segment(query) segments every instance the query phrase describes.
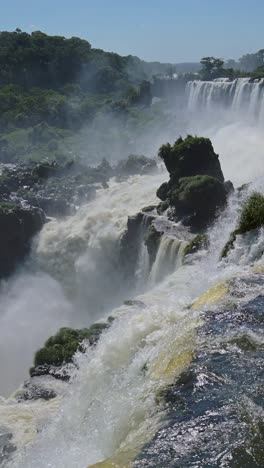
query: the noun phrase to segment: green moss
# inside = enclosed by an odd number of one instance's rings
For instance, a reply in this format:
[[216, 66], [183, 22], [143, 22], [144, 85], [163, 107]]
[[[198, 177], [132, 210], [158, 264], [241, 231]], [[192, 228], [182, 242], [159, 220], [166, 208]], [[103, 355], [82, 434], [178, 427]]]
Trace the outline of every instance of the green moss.
[[238, 232], [237, 230], [236, 230], [232, 232], [228, 241], [225, 245], [221, 253], [221, 254], [220, 258], [224, 258], [227, 257], [227, 256], [232, 248], [233, 248]]
[[209, 240], [207, 235], [205, 234], [200, 234], [196, 236], [185, 246], [183, 254], [184, 256], [195, 253], [196, 252], [201, 249], [209, 247], [208, 246]]
[[[201, 200], [200, 199], [207, 195], [210, 192], [215, 192], [216, 189], [222, 188], [222, 184], [218, 180], [213, 177], [205, 175], [198, 175], [190, 177], [186, 177], [179, 179], [179, 185], [175, 193], [176, 197], [181, 201], [194, 203], [199, 204]], [[199, 197], [199, 199], [196, 198]]]
[[101, 323], [95, 323], [90, 328], [74, 329], [66, 327], [61, 328], [57, 333], [46, 341], [44, 347], [38, 350], [35, 355], [34, 361], [34, 365], [37, 366], [46, 364], [47, 365], [60, 366], [65, 363], [71, 362], [73, 357], [77, 350], [83, 351], [81, 344], [85, 339], [90, 340], [91, 343], [96, 341], [103, 330], [109, 327], [109, 324]]
[[238, 227], [232, 232], [228, 241], [224, 247], [221, 254], [221, 258], [225, 258], [233, 247], [236, 239], [237, 235], [241, 235], [264, 226], [264, 196], [258, 192], [254, 192], [243, 205], [238, 224]]
[[222, 183], [224, 180], [217, 154], [215, 153], [210, 139], [189, 135], [184, 139], [178, 138], [174, 144], [174, 145], [167, 144], [162, 146], [159, 151], [159, 155], [163, 160], [169, 173], [174, 175], [179, 178], [201, 174], [209, 175], [216, 178]]
[[255, 229], [259, 228], [264, 225], [264, 197], [262, 194], [255, 192], [249, 198], [244, 205], [241, 213], [238, 230], [239, 235]]

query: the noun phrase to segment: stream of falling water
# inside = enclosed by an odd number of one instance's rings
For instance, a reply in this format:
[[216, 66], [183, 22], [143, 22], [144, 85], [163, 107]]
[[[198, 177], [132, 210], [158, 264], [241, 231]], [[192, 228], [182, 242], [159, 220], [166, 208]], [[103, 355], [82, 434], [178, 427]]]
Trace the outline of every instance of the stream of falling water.
[[[162, 391], [173, 382], [190, 363], [196, 348], [197, 330], [202, 323], [200, 312], [202, 301], [192, 311], [187, 307], [209, 288], [239, 273], [248, 271], [249, 263], [254, 261], [254, 252], [249, 248], [246, 258], [238, 255], [235, 261], [219, 264], [219, 254], [230, 233], [235, 226], [238, 213], [239, 199], [235, 196], [230, 199], [228, 207], [209, 232], [210, 242], [209, 252], [199, 256], [191, 263], [182, 263], [179, 242], [168, 239], [161, 244], [157, 257], [157, 264], [152, 271], [153, 277], [145, 293], [137, 297], [135, 303], [124, 305], [114, 310], [113, 314], [116, 318], [110, 328], [102, 335], [96, 348], [87, 350], [86, 354], [75, 356], [79, 369], [73, 376], [65, 394], [55, 407], [45, 423], [41, 422], [41, 431], [31, 443], [17, 452], [10, 466], [14, 468], [85, 468], [94, 464], [107, 467], [114, 466], [122, 467], [129, 466], [143, 445], [151, 439], [162, 424], [163, 416]], [[174, 268], [164, 279], [153, 286], [158, 274], [158, 266], [163, 264], [162, 258], [171, 255], [172, 250], [175, 254]], [[50, 243], [42, 240], [39, 247], [43, 252], [49, 244], [55, 255], [59, 240], [53, 241], [54, 229], [52, 224], [43, 235], [49, 237]], [[225, 287], [221, 286], [213, 293], [213, 299], [220, 298], [225, 292]], [[86, 222], [80, 214], [80, 222], [83, 227], [81, 232], [86, 232]], [[99, 196], [97, 209], [100, 213], [102, 199]], [[115, 224], [117, 231], [121, 230], [120, 221]], [[31, 418], [25, 423], [32, 427], [33, 422]], [[35, 412], [37, 412], [39, 403], [35, 402]], [[100, 465], [99, 461], [113, 460]], [[69, 221], [70, 225], [75, 230], [75, 224]], [[23, 403], [20, 412], [26, 410]], [[120, 194], [115, 197], [120, 201]], [[68, 226], [67, 233], [71, 232]]]

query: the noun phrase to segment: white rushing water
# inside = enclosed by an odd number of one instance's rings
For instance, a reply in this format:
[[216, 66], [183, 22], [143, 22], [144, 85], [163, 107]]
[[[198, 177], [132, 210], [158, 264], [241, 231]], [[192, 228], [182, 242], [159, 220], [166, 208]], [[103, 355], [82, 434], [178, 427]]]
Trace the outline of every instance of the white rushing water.
[[156, 190], [165, 177], [165, 171], [161, 170], [154, 175], [134, 176], [120, 183], [112, 179], [108, 189], [99, 191], [95, 200], [83, 206], [75, 215], [64, 220], [54, 220], [45, 225], [38, 238], [32, 255], [31, 267], [38, 272], [28, 272], [23, 269], [7, 282], [2, 284], [0, 295], [0, 370], [2, 377], [0, 387], [0, 394], [5, 395], [16, 389], [19, 384], [27, 377], [29, 368], [32, 364], [34, 352], [39, 348], [49, 335], [56, 332], [60, 326], [87, 326], [102, 316], [104, 311], [119, 303], [126, 292], [122, 286], [122, 279], [116, 272], [116, 263], [118, 259], [118, 239], [126, 227], [128, 215], [134, 215], [145, 205], [157, 203]]
[[[57, 409], [53, 407], [53, 416], [30, 445], [16, 454], [15, 461], [11, 463], [12, 468], [24, 467], [29, 468], [84, 468], [109, 458], [116, 461], [118, 467], [127, 466], [128, 460], [132, 459], [143, 444], [152, 437], [162, 421], [162, 406], [159, 408], [158, 397], [160, 391], [174, 381], [178, 374], [190, 363], [196, 344], [196, 330], [200, 323], [199, 313], [185, 308], [210, 287], [242, 271], [243, 265], [247, 272], [249, 263], [253, 261], [252, 250], [248, 250], [248, 257], [240, 260], [238, 255], [236, 262], [218, 263], [220, 251], [235, 226], [241, 201], [235, 196], [230, 199], [228, 207], [209, 232], [210, 242], [209, 252], [204, 255], [199, 254], [194, 262], [182, 264], [179, 260], [180, 241], [168, 239], [162, 243], [157, 258], [160, 266], [164, 266], [163, 258], [175, 253], [173, 270], [165, 279], [154, 286], [150, 285], [145, 293], [137, 297], [135, 304], [120, 307], [114, 311], [116, 319], [108, 331], [104, 332], [96, 348], [88, 350], [86, 354], [76, 357], [79, 369]], [[28, 418], [29, 433], [34, 433], [32, 426], [41, 428], [43, 424], [43, 408], [39, 407], [40, 418]], [[157, 280], [156, 272], [153, 279]], [[157, 268], [154, 263], [154, 272]]]
[[188, 82], [187, 86], [188, 104], [188, 109], [192, 112], [200, 110], [212, 111], [218, 109], [228, 109], [228, 111], [237, 115], [243, 115], [247, 120], [251, 121], [263, 123], [264, 115], [264, 79], [257, 80], [253, 80], [249, 78], [239, 78], [232, 81], [225, 79], [216, 79], [212, 81], [199, 81], [197, 80]]
[[[64, 220], [52, 220], [44, 227], [34, 246], [34, 268], [43, 271], [37, 275], [26, 275], [22, 272], [3, 288], [1, 298], [0, 333], [0, 350], [7, 359], [11, 343], [14, 348], [5, 378], [15, 384], [22, 380], [22, 375], [31, 364], [33, 353], [52, 332], [62, 325], [85, 326], [111, 312], [115, 319], [110, 328], [103, 332], [97, 346], [75, 356], [78, 371], [73, 371], [70, 383], [62, 385], [57, 398], [46, 403], [40, 401], [16, 403], [12, 398], [0, 401], [0, 425], [11, 427], [17, 449], [8, 468], [84, 468], [108, 459], [110, 463], [102, 466], [127, 467], [143, 445], [150, 440], [162, 423], [163, 414], [162, 393], [191, 362], [197, 345], [197, 329], [202, 323], [202, 304], [194, 308], [188, 307], [212, 286], [220, 285], [215, 294], [219, 299], [225, 292], [225, 281], [237, 274], [250, 274], [252, 265], [263, 253], [264, 237], [263, 230], [251, 238], [238, 238], [235, 249], [227, 260], [219, 262], [220, 253], [236, 224], [242, 197], [233, 194], [226, 209], [209, 231], [210, 246], [208, 252], [199, 252], [190, 259], [183, 260], [183, 250], [189, 235], [165, 235], [161, 240], [155, 261], [150, 272], [147, 252], [142, 240], [136, 273], [141, 293], [125, 304], [117, 306], [124, 298], [123, 283], [116, 271], [116, 262], [120, 237], [126, 227], [127, 216], [136, 214], [142, 207], [157, 203], [156, 190], [168, 177], [164, 170], [153, 175], [135, 176], [119, 183], [112, 179], [108, 189], [99, 191], [95, 200], [81, 207], [77, 214]], [[252, 170], [245, 164], [248, 159], [249, 131], [247, 135], [238, 127], [242, 137], [234, 142], [234, 127], [229, 125], [210, 130], [225, 173], [238, 185], [259, 174], [264, 159], [257, 145], [264, 140], [252, 138], [252, 145], [250, 149]], [[261, 83], [251, 83], [247, 80], [232, 82], [220, 80], [213, 83], [195, 82], [189, 85], [189, 108], [197, 113], [202, 103], [209, 111], [216, 99], [228, 99], [235, 113], [240, 110], [246, 93], [251, 94], [247, 104], [253, 114], [261, 115]], [[264, 186], [261, 178], [255, 188], [263, 192]], [[19, 363], [14, 361], [19, 354]], [[17, 373], [19, 365], [23, 371]], [[31, 332], [35, 338], [30, 340]]]

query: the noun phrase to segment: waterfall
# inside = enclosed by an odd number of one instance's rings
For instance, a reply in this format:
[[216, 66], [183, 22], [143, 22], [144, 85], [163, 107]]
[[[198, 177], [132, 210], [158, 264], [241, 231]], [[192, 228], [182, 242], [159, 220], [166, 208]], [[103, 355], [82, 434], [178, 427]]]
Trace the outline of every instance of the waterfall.
[[263, 123], [264, 113], [264, 79], [254, 80], [250, 78], [239, 78], [232, 81], [226, 79], [216, 79], [212, 81], [199, 81], [197, 80], [188, 82], [186, 90], [187, 94], [189, 111], [193, 112], [203, 110], [211, 111], [219, 109], [229, 109], [235, 114], [241, 112], [245, 113], [247, 119], [257, 120]]
[[[184, 242], [169, 236], [162, 238], [157, 256], [150, 275], [152, 282], [144, 293], [138, 296], [133, 304], [119, 307], [113, 311], [114, 321], [109, 330], [105, 331], [96, 347], [87, 349], [86, 354], [76, 354], [76, 360], [79, 370], [74, 372], [70, 383], [53, 405], [48, 407], [47, 414], [43, 414], [43, 404], [36, 401], [34, 405], [34, 413], [24, 423], [33, 441], [17, 452], [10, 466], [14, 468], [26, 467], [51, 468], [83, 468], [109, 459], [109, 466], [117, 460], [122, 460], [120, 466], [129, 466], [129, 460], [134, 459], [144, 444], [150, 440], [161, 427], [165, 415], [160, 394], [189, 366], [198, 343], [197, 333], [204, 320], [200, 310], [204, 301], [197, 302], [198, 306], [192, 310], [187, 307], [199, 296], [217, 283], [223, 284], [231, 276], [241, 274], [245, 263], [245, 274], [248, 270], [248, 264], [253, 258], [249, 255], [247, 262], [228, 262], [219, 268], [218, 260], [222, 246], [228, 239], [231, 230], [235, 228], [239, 207], [239, 197], [233, 195], [225, 211], [209, 231], [210, 247], [209, 251], [201, 255], [198, 261], [186, 264], [181, 263], [181, 252]], [[16, 414], [16, 425], [20, 417], [25, 419], [27, 403], [21, 403], [16, 413], [11, 403], [0, 406], [1, 423], [12, 420], [12, 415]], [[214, 306], [215, 299], [219, 301], [228, 289], [221, 286], [219, 290], [214, 288], [210, 298], [210, 311]], [[25, 436], [15, 425], [17, 446], [23, 445]], [[162, 280], [159, 276], [159, 269], [163, 269], [167, 265], [171, 271], [166, 270]], [[143, 304], [143, 308], [138, 307], [138, 303]]]
[[[120, 183], [111, 179], [108, 189], [99, 191], [95, 200], [81, 207], [75, 215], [63, 220], [50, 220], [36, 240], [29, 277], [22, 272], [24, 282], [18, 291], [15, 286], [21, 282], [20, 273], [14, 280], [13, 287], [3, 290], [2, 303], [6, 312], [0, 317], [1, 351], [4, 346], [7, 357], [10, 346], [14, 346], [24, 368], [30, 367], [33, 353], [53, 330], [50, 319], [55, 319], [53, 326], [59, 328], [62, 315], [70, 326], [86, 326], [98, 318], [104, 319], [111, 313], [112, 325], [103, 332], [96, 346], [88, 347], [85, 353], [76, 352], [70, 382], [60, 382], [49, 376], [32, 378], [33, 385], [43, 385], [54, 390], [57, 396], [48, 402], [42, 400], [17, 402], [14, 395], [6, 399], [0, 399], [1, 430], [10, 430], [10, 451], [15, 450], [6, 468], [85, 468], [89, 466], [146, 466], [163, 468], [167, 466], [194, 466], [189, 459], [182, 464], [183, 457], [195, 446], [195, 455], [202, 449], [208, 466], [214, 466], [207, 452], [212, 436], [212, 451], [218, 446], [221, 436], [246, 426], [234, 420], [233, 415], [238, 405], [238, 388], [230, 400], [225, 400], [225, 384], [234, 385], [228, 374], [230, 369], [249, 370], [252, 361], [235, 361], [243, 354], [238, 346], [241, 341], [253, 350], [261, 343], [259, 323], [254, 329], [247, 329], [236, 315], [241, 305], [259, 298], [264, 290], [262, 274], [263, 262], [261, 256], [264, 248], [263, 231], [238, 238], [233, 252], [223, 261], [219, 261], [220, 253], [236, 225], [245, 192], [236, 192], [230, 197], [227, 207], [208, 231], [209, 247], [193, 257], [193, 261], [182, 262], [183, 250], [190, 235], [183, 226], [179, 226], [162, 216], [154, 220], [164, 233], [160, 241], [156, 257], [150, 272], [147, 252], [142, 235], [135, 271], [137, 290], [133, 299], [122, 303], [125, 295], [123, 278], [117, 272], [117, 264], [119, 240], [127, 225], [127, 216], [137, 214], [144, 205], [157, 204], [156, 190], [166, 176], [160, 172], [150, 176], [134, 176]], [[230, 83], [226, 80], [219, 80], [212, 83], [198, 82], [196, 88], [189, 85], [193, 107], [203, 105], [209, 109], [215, 99], [223, 93], [237, 109], [253, 84], [248, 81]], [[192, 408], [185, 413], [185, 401], [177, 392], [186, 390], [187, 398], [192, 389], [200, 403], [199, 412], [210, 402], [213, 406], [206, 409], [206, 415], [196, 414], [188, 425], [186, 420], [193, 415]], [[215, 371], [213, 365], [225, 358], [232, 349], [235, 365]], [[172, 434], [159, 445], [172, 419], [182, 417], [176, 428], [171, 423]], [[204, 425], [203, 418], [210, 416], [217, 418], [218, 433], [213, 425]], [[224, 409], [214, 404], [217, 393], [222, 391], [219, 402], [225, 401]], [[261, 92], [260, 83], [249, 101], [256, 101]], [[175, 449], [178, 465], [166, 460]], [[263, 192], [263, 179], [251, 188]], [[231, 310], [226, 327], [222, 326], [222, 317]], [[176, 392], [169, 403], [166, 399], [168, 389]], [[140, 214], [143, 228], [148, 216]], [[257, 387], [251, 378], [247, 388]], [[199, 374], [194, 385], [192, 379], [195, 371]], [[250, 326], [258, 316], [250, 315]], [[46, 272], [34, 275], [38, 267]], [[209, 397], [203, 398], [204, 388], [209, 392]], [[225, 450], [229, 449], [229, 439], [225, 439]], [[243, 388], [242, 396], [248, 397], [247, 389]], [[142, 463], [136, 459], [147, 455]], [[6, 322], [12, 330], [8, 335]], [[223, 447], [216, 456], [222, 456]], [[211, 363], [207, 372], [207, 359]], [[252, 404], [259, 404], [257, 397]], [[197, 432], [195, 424], [201, 424]], [[237, 161], [241, 166], [240, 153]], [[214, 378], [218, 388], [213, 387]]]
[[152, 285], [160, 281], [168, 274], [169, 274], [177, 268], [177, 266], [180, 266], [182, 259], [182, 255], [185, 242], [176, 238], [164, 236], [161, 239], [156, 258], [151, 270], [149, 280]]

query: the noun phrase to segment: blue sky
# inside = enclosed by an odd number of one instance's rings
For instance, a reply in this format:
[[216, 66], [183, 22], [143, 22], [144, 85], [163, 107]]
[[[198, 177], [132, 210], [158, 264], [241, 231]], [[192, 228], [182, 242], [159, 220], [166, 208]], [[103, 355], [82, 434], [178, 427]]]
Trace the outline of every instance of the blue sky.
[[225, 58], [237, 58], [245, 53], [254, 52], [264, 47], [264, 0], [128, 0], [0, 0], [0, 30], [13, 30], [17, 27], [30, 32], [34, 30], [41, 30], [49, 34], [63, 35], [67, 37], [78, 36], [89, 40], [93, 46], [125, 55], [131, 54], [136, 55], [146, 60], [155, 60], [166, 62], [199, 61], [202, 56], [212, 55]]

